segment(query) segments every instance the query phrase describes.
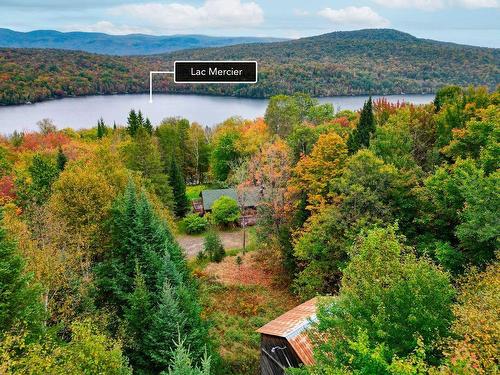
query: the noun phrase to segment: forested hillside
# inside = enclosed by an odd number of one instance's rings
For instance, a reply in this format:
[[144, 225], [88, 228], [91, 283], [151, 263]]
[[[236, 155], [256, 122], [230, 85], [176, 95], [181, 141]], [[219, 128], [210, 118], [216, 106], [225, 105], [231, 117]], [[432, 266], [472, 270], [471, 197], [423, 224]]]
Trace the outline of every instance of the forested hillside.
[[[272, 96], [263, 119], [230, 118], [212, 130], [176, 117], [154, 125], [140, 112], [130, 111], [127, 124], [112, 126], [99, 119], [95, 128], [82, 130], [58, 129], [48, 120], [39, 121], [39, 132], [15, 133], [0, 140], [0, 374], [90, 374], [249, 375], [259, 373], [259, 336], [254, 330], [282, 313], [285, 306], [320, 295], [317, 318], [310, 332], [314, 348], [314, 364], [290, 372], [294, 374], [495, 374], [499, 372], [500, 338], [498, 309], [500, 305], [499, 241], [500, 231], [500, 91], [452, 86], [439, 90], [433, 103], [419, 106], [368, 99], [360, 112], [339, 111], [304, 94]], [[258, 192], [254, 243], [241, 248], [223, 248], [220, 235], [234, 232], [244, 210], [240, 198], [250, 189]], [[233, 186], [239, 199], [223, 196], [215, 201], [210, 215], [193, 214], [186, 193], [196, 196], [209, 185], [214, 188]], [[176, 239], [189, 233], [205, 234], [203, 246], [189, 260]]]
[[500, 50], [451, 44], [420, 39], [398, 31], [381, 29], [331, 33], [319, 36], [269, 44], [247, 44], [226, 47], [181, 51], [168, 54], [145, 57], [114, 57], [56, 50], [0, 49], [0, 104], [15, 104], [76, 95], [148, 92], [149, 84], [149, 71], [171, 69], [175, 60], [236, 60], [240, 59], [257, 60], [260, 68], [259, 83], [252, 85], [175, 85], [170, 77], [155, 77], [155, 92], [199, 93], [217, 95], [233, 95], [260, 98], [282, 93], [305, 92], [312, 96], [370, 94], [433, 93], [443, 85], [454, 84], [461, 86], [476, 85], [485, 85], [493, 90], [500, 81]]
[[191, 48], [203, 48], [248, 43], [280, 41], [284, 39], [250, 37], [214, 37], [202, 35], [182, 35], [158, 36], [138, 34], [124, 35], [113, 35], [91, 32], [61, 32], [53, 30], [38, 30], [27, 32], [20, 32], [0, 28], [0, 47], [17, 48], [46, 48], [83, 51], [111, 55], [141, 55], [156, 54]]

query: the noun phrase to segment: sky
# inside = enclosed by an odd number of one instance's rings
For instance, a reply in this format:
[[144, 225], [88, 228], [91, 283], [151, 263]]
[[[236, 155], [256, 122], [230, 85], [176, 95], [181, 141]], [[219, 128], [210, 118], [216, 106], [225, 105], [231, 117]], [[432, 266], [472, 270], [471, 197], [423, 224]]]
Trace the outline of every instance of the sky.
[[392, 28], [407, 32], [418, 37], [488, 47], [500, 47], [500, 0], [362, 0], [354, 1], [332, 0], [132, 0], [96, 0], [80, 1], [58, 0], [0, 0], [0, 27], [23, 31], [50, 29], [62, 31], [93, 31], [120, 35], [134, 33], [160, 35], [183, 34], [202, 34], [218, 36], [258, 36], [296, 38], [322, 34], [334, 31], [368, 28]]

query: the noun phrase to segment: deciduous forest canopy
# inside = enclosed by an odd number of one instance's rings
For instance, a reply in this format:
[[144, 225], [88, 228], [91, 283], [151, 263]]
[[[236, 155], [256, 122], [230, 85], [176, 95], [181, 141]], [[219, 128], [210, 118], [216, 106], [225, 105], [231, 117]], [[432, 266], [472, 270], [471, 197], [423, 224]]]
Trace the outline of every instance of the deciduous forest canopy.
[[399, 31], [387, 29], [369, 29], [349, 32], [337, 32], [302, 39], [272, 43], [243, 44], [226, 47], [180, 51], [162, 55], [131, 57], [106, 56], [72, 51], [37, 49], [0, 49], [0, 104], [16, 104], [77, 95], [128, 93], [143, 93], [149, 91], [149, 71], [172, 69], [174, 60], [258, 60], [260, 69], [259, 82], [254, 85], [175, 85], [170, 78], [155, 76], [154, 91], [172, 93], [193, 93], [217, 95], [230, 95], [259, 98], [280, 94], [303, 92], [315, 97], [320, 96], [372, 94], [435, 93], [441, 86], [452, 84], [464, 87], [471, 85], [485, 85], [493, 90], [500, 82], [500, 49], [467, 46], [421, 39]]

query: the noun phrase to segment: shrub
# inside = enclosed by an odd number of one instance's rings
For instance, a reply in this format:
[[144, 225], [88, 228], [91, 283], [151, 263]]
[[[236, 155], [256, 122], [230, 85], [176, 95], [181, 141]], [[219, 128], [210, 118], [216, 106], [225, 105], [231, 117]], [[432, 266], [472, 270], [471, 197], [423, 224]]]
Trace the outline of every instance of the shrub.
[[231, 224], [237, 221], [240, 217], [240, 210], [237, 202], [232, 198], [226, 196], [222, 196], [215, 201], [212, 207], [212, 218], [215, 224], [222, 225], [226, 225]]
[[197, 234], [205, 232], [208, 225], [208, 221], [205, 217], [201, 217], [197, 214], [188, 214], [181, 222], [181, 226], [182, 230], [189, 234]]
[[219, 263], [223, 259], [225, 255], [225, 251], [219, 236], [215, 230], [211, 230], [205, 235], [204, 246], [204, 253], [208, 256], [210, 260]]

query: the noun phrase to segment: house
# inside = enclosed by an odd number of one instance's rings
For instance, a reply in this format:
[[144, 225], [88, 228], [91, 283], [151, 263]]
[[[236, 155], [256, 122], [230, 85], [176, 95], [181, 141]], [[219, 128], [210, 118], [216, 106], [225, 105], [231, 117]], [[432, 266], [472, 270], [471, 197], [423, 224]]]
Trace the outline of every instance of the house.
[[285, 313], [257, 330], [261, 335], [261, 342], [260, 365], [262, 375], [281, 375], [285, 374], [285, 368], [298, 367], [302, 364], [306, 365], [310, 365], [314, 363], [313, 354], [313, 347], [306, 329], [316, 320], [316, 307], [317, 299], [314, 298]]
[[255, 224], [256, 210], [259, 200], [259, 190], [256, 188], [249, 188], [238, 191], [234, 188], [228, 188], [226, 189], [213, 189], [203, 190], [200, 194], [200, 199], [193, 201], [193, 205], [194, 211], [202, 215], [208, 212], [211, 212], [214, 202], [222, 196], [226, 196], [234, 199], [241, 205], [243, 205], [244, 212], [241, 219], [244, 220], [246, 225], [250, 225]]

